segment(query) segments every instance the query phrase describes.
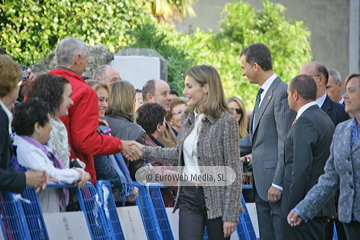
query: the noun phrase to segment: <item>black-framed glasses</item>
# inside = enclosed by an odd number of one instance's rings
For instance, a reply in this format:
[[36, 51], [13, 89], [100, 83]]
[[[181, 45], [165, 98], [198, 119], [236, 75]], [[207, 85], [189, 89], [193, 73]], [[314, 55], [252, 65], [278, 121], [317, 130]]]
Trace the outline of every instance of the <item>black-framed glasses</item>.
[[237, 108], [229, 108], [231, 112], [235, 113], [240, 115], [241, 114], [243, 113], [241, 109]]

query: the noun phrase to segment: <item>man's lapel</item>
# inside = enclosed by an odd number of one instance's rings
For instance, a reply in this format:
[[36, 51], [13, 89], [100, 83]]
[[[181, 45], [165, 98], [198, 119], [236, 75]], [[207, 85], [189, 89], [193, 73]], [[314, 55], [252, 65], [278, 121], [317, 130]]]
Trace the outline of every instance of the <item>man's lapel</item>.
[[255, 119], [254, 132], [255, 132], [258, 125], [262, 116], [266, 109], [268, 104], [269, 104], [273, 97], [273, 92], [276, 88], [281, 80], [279, 79], [281, 78], [277, 77], [270, 86], [264, 97], [261, 102], [260, 106], [256, 114]]

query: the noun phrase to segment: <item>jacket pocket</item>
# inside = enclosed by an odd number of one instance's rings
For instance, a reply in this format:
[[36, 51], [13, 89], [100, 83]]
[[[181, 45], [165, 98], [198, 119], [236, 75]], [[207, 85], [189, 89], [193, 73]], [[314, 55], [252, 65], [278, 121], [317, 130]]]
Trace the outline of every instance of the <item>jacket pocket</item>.
[[269, 169], [273, 168], [276, 168], [277, 164], [277, 161], [268, 161], [264, 162], [264, 167], [267, 168], [271, 168]]

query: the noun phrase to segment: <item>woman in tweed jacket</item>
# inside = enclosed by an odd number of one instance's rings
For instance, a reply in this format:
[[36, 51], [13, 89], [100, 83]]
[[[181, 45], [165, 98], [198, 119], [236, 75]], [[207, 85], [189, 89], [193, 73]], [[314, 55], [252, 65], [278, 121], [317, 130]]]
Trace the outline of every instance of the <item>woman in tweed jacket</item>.
[[241, 181], [240, 159], [238, 140], [238, 125], [236, 119], [230, 112], [227, 106], [221, 81], [217, 70], [210, 66], [194, 66], [186, 71], [185, 86], [183, 93], [188, 99], [188, 107], [182, 117], [182, 122], [179, 135], [179, 141], [177, 147], [171, 148], [150, 147], [136, 144], [143, 152], [144, 158], [181, 166], [195, 166], [199, 174], [201, 170], [197, 166], [227, 166], [233, 169], [237, 175], [234, 182], [227, 186], [210, 186], [197, 182], [180, 182], [174, 211], [179, 207], [179, 236], [181, 240], [203, 239], [204, 225], [207, 226], [209, 239], [230, 239], [230, 234], [235, 230], [239, 215], [244, 211], [240, 203]]

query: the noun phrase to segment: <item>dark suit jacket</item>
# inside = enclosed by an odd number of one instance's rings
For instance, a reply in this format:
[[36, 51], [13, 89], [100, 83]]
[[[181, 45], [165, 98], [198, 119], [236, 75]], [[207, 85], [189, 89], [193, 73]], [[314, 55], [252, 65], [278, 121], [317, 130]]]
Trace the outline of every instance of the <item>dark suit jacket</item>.
[[296, 113], [290, 110], [287, 100], [287, 85], [278, 76], [273, 82], [266, 93], [259, 108], [255, 118], [254, 131], [250, 131], [248, 135], [239, 141], [240, 147], [240, 154], [243, 156], [252, 153], [253, 159], [253, 169], [254, 183], [257, 193], [263, 201], [268, 201], [267, 199], [268, 191], [272, 184], [273, 183], [279, 186], [283, 186], [284, 168], [284, 142], [292, 122], [296, 115]]
[[[285, 164], [284, 187], [281, 205], [281, 210], [283, 217], [286, 217], [291, 210], [305, 197], [307, 192], [318, 182], [318, 178], [324, 173], [324, 166], [330, 154], [330, 147], [334, 130], [334, 125], [329, 117], [316, 105], [314, 105], [305, 110], [294, 125], [289, 130], [285, 143]], [[335, 209], [334, 200], [332, 197], [318, 214], [319, 217], [335, 215]]]
[[0, 190], [15, 192], [19, 193], [23, 191], [26, 185], [26, 179], [25, 174], [21, 172], [17, 172], [10, 168], [9, 164], [12, 156], [11, 140], [10, 139], [8, 125], [9, 127], [9, 121], [8, 117], [2, 108], [0, 106]]
[[349, 119], [349, 115], [345, 112], [345, 108], [344, 105], [339, 103], [332, 100], [327, 96], [321, 108], [330, 118], [333, 122], [335, 126], [335, 127], [340, 123]]

